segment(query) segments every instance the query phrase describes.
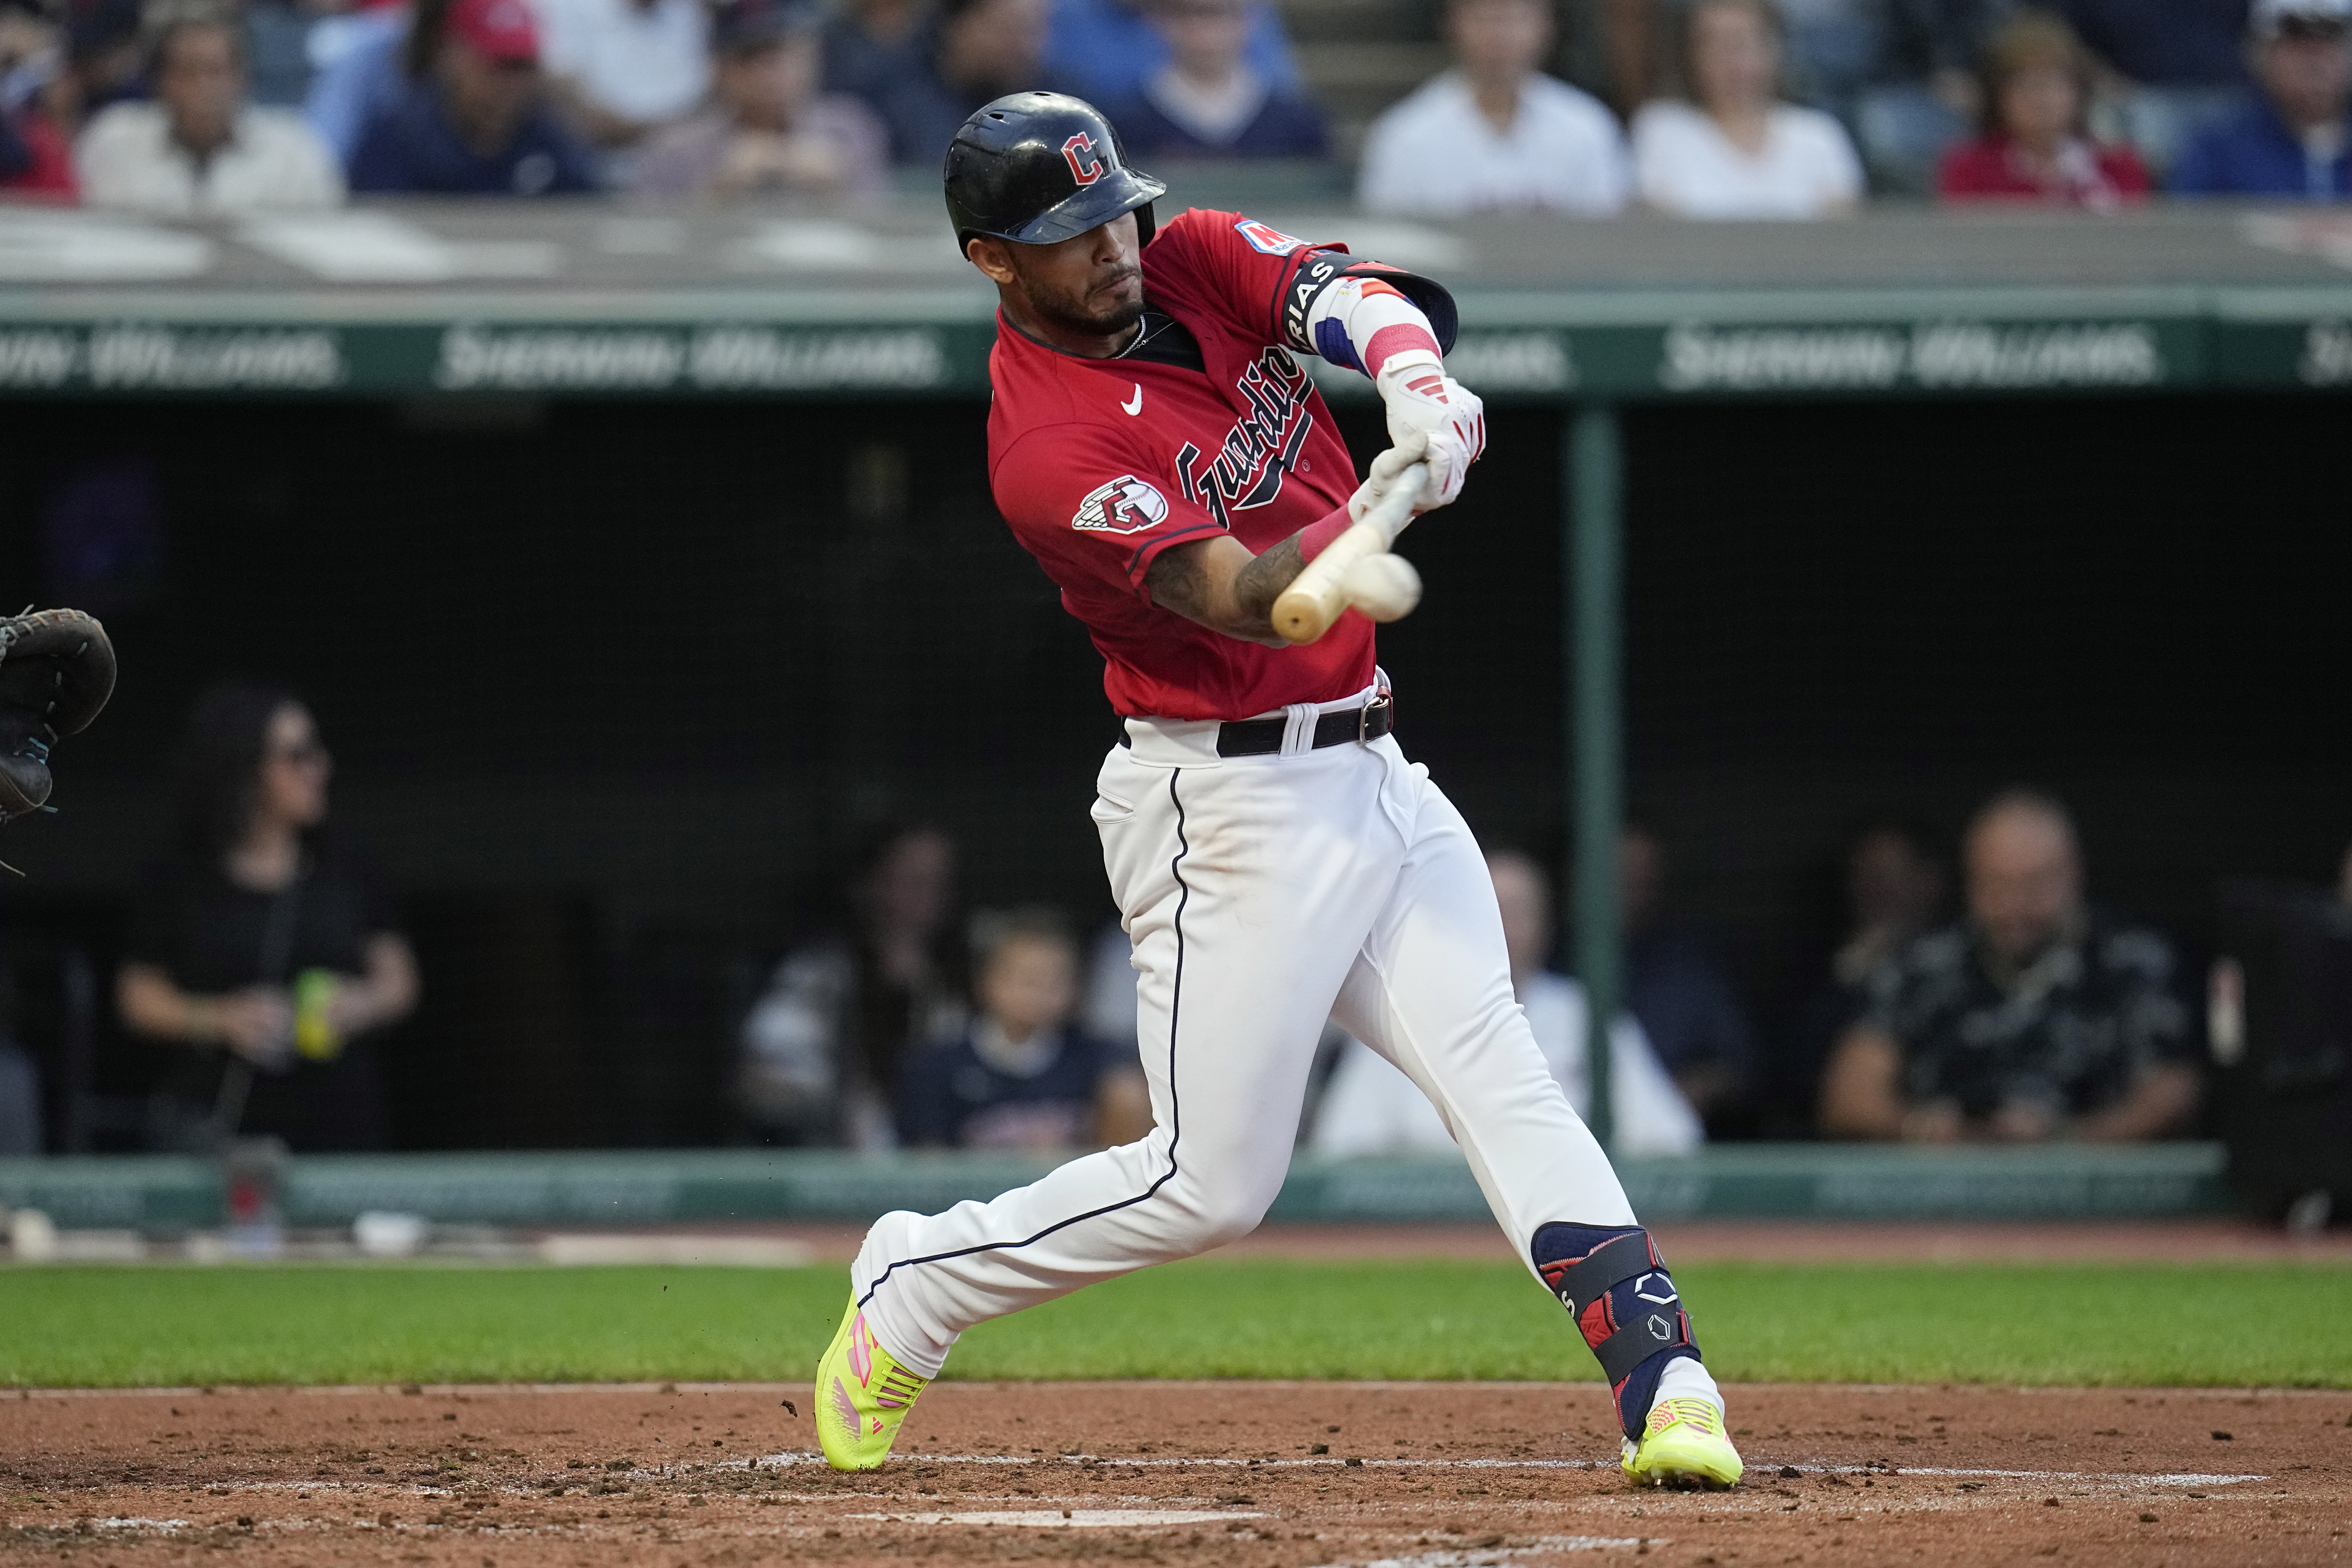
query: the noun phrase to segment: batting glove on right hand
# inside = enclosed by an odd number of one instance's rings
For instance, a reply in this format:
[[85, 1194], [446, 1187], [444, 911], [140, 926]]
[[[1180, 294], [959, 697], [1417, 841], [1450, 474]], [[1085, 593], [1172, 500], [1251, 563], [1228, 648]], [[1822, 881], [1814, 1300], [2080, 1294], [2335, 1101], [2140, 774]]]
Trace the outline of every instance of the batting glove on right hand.
[[[1350, 522], [1359, 522], [1395, 487], [1406, 468], [1427, 459], [1428, 437], [1421, 431], [1411, 431], [1395, 445], [1374, 457], [1366, 477], [1347, 502]], [[1427, 510], [1416, 504], [1416, 510]]]
[[1421, 512], [1448, 504], [1458, 496], [1470, 465], [1484, 452], [1486, 430], [1481, 399], [1444, 373], [1442, 360], [1427, 350], [1410, 350], [1390, 356], [1375, 384], [1386, 405], [1388, 426], [1393, 447], [1401, 449], [1411, 434], [1426, 437], [1426, 447], [1420, 458], [1429, 464], [1430, 477], [1414, 509]]

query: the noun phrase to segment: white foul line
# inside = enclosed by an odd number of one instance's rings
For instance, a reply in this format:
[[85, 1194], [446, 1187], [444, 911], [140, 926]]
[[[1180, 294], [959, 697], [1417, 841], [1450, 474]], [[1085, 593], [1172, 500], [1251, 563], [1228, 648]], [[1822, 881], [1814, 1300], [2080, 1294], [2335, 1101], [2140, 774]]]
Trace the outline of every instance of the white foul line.
[[[1077, 1467], [1194, 1468], [1206, 1467], [1258, 1469], [1349, 1468], [1456, 1470], [1496, 1469], [1589, 1470], [1613, 1468], [1614, 1461], [1528, 1458], [1369, 1458], [1359, 1460], [1329, 1457], [1251, 1460], [1228, 1457], [1173, 1458], [1117, 1458], [1091, 1455], [1014, 1456], [910, 1453], [897, 1456], [900, 1462], [1000, 1466], [1059, 1463]], [[1801, 1468], [1813, 1473], [2074, 1481], [2162, 1486], [2221, 1486], [2271, 1479], [2262, 1474], [2176, 1473], [2141, 1474], [1937, 1467], [1898, 1467], [1881, 1465], [1823, 1465], [1816, 1461]], [[820, 1455], [788, 1450], [746, 1461], [723, 1461], [713, 1468], [779, 1468], [823, 1462]], [[1782, 1461], [1757, 1458], [1748, 1468], [1759, 1476], [1781, 1468]]]
[[1512, 1548], [1442, 1549], [1407, 1556], [1375, 1559], [1361, 1564], [1328, 1563], [1318, 1568], [1491, 1568], [1504, 1558], [1571, 1552], [1618, 1550], [1632, 1548], [1646, 1551], [1650, 1545], [1672, 1544], [1667, 1538], [1621, 1538], [1578, 1535], [1541, 1538], [1529, 1546]]
[[2157, 1486], [2218, 1486], [2270, 1479], [2268, 1475], [2189, 1473], [2137, 1474], [1920, 1467], [1886, 1468], [1843, 1466], [1819, 1468], [1846, 1474], [1990, 1478], [2147, 1484]]
[[838, 1516], [847, 1520], [883, 1521], [928, 1525], [954, 1524], [987, 1526], [999, 1525], [1047, 1528], [1162, 1527], [1271, 1517], [1263, 1511], [1133, 1509], [1034, 1509], [1030, 1510], [898, 1513], [856, 1513]]

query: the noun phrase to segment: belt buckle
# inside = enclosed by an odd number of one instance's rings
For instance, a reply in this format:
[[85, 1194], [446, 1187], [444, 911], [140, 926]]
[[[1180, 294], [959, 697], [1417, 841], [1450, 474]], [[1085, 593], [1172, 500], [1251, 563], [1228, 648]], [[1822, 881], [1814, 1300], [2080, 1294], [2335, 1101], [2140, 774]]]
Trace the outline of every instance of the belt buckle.
[[1369, 745], [1371, 739], [1369, 729], [1370, 716], [1375, 710], [1391, 711], [1393, 706], [1392, 690], [1384, 687], [1369, 701], [1359, 709], [1359, 718], [1357, 741], [1360, 745]]

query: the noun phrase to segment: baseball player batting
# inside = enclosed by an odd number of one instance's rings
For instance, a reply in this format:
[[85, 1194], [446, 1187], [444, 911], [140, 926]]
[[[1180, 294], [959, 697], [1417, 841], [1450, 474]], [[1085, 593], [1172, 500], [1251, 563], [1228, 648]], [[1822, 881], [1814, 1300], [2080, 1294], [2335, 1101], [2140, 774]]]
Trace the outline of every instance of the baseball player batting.
[[[826, 1459], [845, 1471], [881, 1466], [908, 1411], [969, 1327], [1145, 1266], [1199, 1254], [1252, 1231], [1284, 1182], [1318, 1033], [1328, 1016], [1404, 1070], [1442, 1113], [1519, 1256], [1566, 1307], [1607, 1374], [1623, 1432], [1622, 1469], [1639, 1484], [1730, 1487], [1743, 1471], [1675, 1285], [1599, 1146], [1551, 1078], [1512, 990], [1497, 905], [1479, 847], [1458, 811], [1391, 736], [1394, 711], [1369, 618], [1276, 605], [1334, 548], [1370, 560], [1405, 516], [1453, 501], [1486, 439], [1481, 403], [1443, 371], [1456, 313], [1436, 283], [1226, 213], [1192, 209], [1154, 231], [1160, 183], [1129, 167], [1105, 117], [1076, 98], [1028, 91], [997, 100], [968, 119], [945, 158], [946, 201], [963, 253], [1000, 290], [988, 461], [997, 507], [1091, 633], [1124, 733], [1101, 767], [1092, 813], [1139, 973], [1139, 1038], [1157, 1125], [1143, 1141], [1075, 1159], [1032, 1185], [932, 1215], [895, 1211], [874, 1224], [853, 1267], [849, 1307], [816, 1374], [815, 1415]], [[1378, 386], [1391, 442], [1361, 481], [1299, 354], [1360, 371]], [[1388, 615], [1410, 605], [1410, 584], [1358, 568], [1338, 574], [1338, 591]]]

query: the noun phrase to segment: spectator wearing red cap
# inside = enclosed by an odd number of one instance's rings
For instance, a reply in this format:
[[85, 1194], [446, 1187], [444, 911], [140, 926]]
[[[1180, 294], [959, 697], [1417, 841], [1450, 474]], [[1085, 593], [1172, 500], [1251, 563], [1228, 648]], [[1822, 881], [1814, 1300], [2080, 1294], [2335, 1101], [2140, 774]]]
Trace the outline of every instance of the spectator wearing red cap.
[[403, 93], [373, 109], [351, 161], [350, 184], [356, 191], [533, 196], [593, 192], [602, 184], [595, 156], [551, 110], [540, 66], [540, 36], [527, 0], [452, 0], [436, 26], [430, 10], [420, 11], [410, 37], [411, 80]]
[[713, 17], [714, 87], [711, 102], [703, 112], [649, 139], [635, 161], [631, 185], [641, 194], [660, 196], [730, 196], [756, 193], [806, 191], [874, 195], [887, 184], [887, 131], [856, 97], [818, 92], [824, 12], [812, 0], [730, 0], [718, 7]]

